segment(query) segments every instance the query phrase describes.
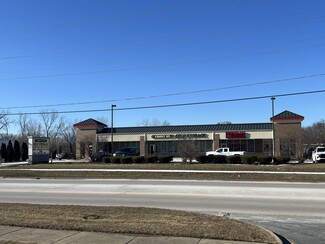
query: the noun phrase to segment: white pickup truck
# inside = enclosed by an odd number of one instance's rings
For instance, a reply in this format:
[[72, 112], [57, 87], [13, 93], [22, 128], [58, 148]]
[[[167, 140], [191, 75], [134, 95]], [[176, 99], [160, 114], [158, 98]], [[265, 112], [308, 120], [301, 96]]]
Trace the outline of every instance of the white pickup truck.
[[325, 161], [325, 147], [316, 147], [316, 148], [312, 153], [312, 159], [314, 163], [317, 163], [321, 161]]
[[214, 151], [210, 151], [206, 152], [206, 156], [213, 155], [229, 156], [238, 155], [243, 155], [247, 152], [243, 151], [229, 151], [231, 150], [227, 147], [222, 147], [224, 148], [218, 148], [218, 149]]

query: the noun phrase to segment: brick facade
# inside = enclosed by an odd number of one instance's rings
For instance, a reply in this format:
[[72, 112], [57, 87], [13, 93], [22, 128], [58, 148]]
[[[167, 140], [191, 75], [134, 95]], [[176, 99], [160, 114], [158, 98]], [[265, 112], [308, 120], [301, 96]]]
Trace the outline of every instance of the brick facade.
[[[214, 150], [223, 146], [227, 146], [235, 151], [245, 151], [248, 153], [262, 153], [272, 155], [272, 142], [273, 138], [272, 127], [274, 123], [275, 152], [275, 156], [293, 156], [302, 142], [301, 137], [302, 136], [301, 123], [305, 117], [288, 111], [285, 111], [269, 119], [272, 123], [229, 124], [197, 125], [171, 126], [133, 127], [118, 127], [114, 128], [114, 146], [116, 150], [122, 147], [136, 147], [140, 150], [140, 155], [144, 156], [150, 154], [177, 154], [176, 142], [182, 138], [187, 141], [189, 137], [198, 141], [199, 154], [204, 154], [205, 151]], [[109, 151], [111, 134], [111, 129], [104, 124], [93, 119], [89, 119], [73, 125], [77, 129], [76, 152], [76, 158], [86, 158], [99, 150]], [[236, 135], [239, 133], [245, 137], [228, 137], [229, 133]]]

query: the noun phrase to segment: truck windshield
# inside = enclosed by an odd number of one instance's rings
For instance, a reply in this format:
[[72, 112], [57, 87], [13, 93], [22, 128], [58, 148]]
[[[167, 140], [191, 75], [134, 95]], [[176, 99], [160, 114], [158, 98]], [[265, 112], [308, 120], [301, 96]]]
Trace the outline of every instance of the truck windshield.
[[325, 147], [323, 148], [318, 148], [318, 152], [325, 152]]

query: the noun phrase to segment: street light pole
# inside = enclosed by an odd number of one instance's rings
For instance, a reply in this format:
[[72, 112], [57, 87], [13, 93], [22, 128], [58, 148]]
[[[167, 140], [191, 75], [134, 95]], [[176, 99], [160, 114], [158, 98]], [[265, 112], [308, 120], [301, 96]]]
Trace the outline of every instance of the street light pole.
[[113, 155], [113, 142], [114, 144], [113, 135], [113, 127], [114, 129], [113, 124], [113, 115], [114, 107], [116, 107], [116, 105], [112, 104], [111, 107], [111, 152]]
[[273, 162], [275, 155], [275, 133], [274, 118], [274, 103], [275, 97], [273, 97], [271, 98], [272, 102], [272, 130], [273, 138], [272, 143], [273, 147], [272, 158], [272, 162]]

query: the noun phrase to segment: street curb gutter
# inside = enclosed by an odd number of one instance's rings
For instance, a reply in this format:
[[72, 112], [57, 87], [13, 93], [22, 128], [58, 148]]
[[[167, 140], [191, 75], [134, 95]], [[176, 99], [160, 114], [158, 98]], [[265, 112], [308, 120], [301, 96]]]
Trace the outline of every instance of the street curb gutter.
[[[275, 242], [273, 243], [280, 244], [287, 244], [283, 242], [277, 234], [270, 230], [258, 225], [252, 223], [248, 223], [250, 224], [265, 231], [271, 235], [274, 239]], [[294, 244], [293, 242], [292, 244]]]

